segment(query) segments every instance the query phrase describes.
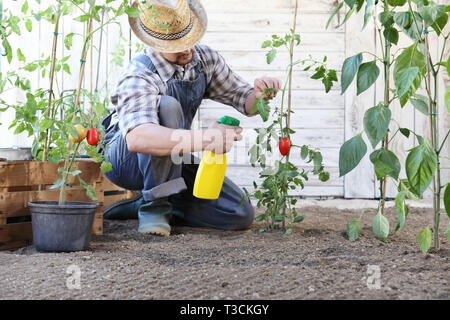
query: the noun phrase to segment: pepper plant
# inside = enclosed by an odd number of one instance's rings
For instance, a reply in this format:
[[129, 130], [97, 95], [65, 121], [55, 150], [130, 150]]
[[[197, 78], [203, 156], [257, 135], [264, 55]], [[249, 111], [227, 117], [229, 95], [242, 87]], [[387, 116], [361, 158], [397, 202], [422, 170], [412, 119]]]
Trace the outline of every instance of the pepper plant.
[[[326, 57], [321, 61], [317, 61], [311, 58], [298, 60], [294, 60], [294, 47], [299, 46], [301, 42], [300, 34], [295, 33], [295, 20], [294, 27], [284, 36], [273, 35], [271, 39], [263, 42], [262, 47], [270, 49], [266, 55], [268, 64], [275, 60], [278, 49], [283, 48], [289, 52], [289, 63], [286, 70], [286, 78], [281, 93], [281, 106], [270, 107], [271, 98], [268, 97], [267, 93], [276, 89], [266, 89], [261, 98], [257, 98], [250, 113], [258, 112], [264, 122], [273, 121], [266, 127], [255, 129], [257, 134], [256, 143], [249, 151], [250, 163], [254, 168], [257, 163], [261, 168], [259, 178], [263, 181], [259, 184], [254, 180], [254, 190], [252, 194], [258, 201], [257, 207], [264, 207], [266, 211], [256, 217], [256, 221], [266, 221], [265, 226], [259, 230], [264, 231], [272, 229], [283, 229], [286, 234], [291, 234], [293, 224], [300, 222], [304, 219], [304, 215], [299, 215], [295, 206], [298, 199], [288, 193], [298, 187], [303, 189], [310, 173], [318, 175], [320, 180], [324, 182], [329, 179], [329, 173], [325, 171], [322, 161], [323, 157], [318, 149], [307, 145], [300, 146], [293, 143], [290, 136], [296, 132], [290, 126], [291, 105], [292, 75], [295, 66], [302, 66], [304, 71], [311, 69], [316, 70], [311, 78], [322, 80], [327, 92], [331, 89], [333, 82], [337, 81], [336, 71], [326, 67]], [[288, 159], [292, 152], [299, 152], [302, 159], [308, 163], [312, 164], [312, 169], [299, 168]], [[278, 148], [282, 158], [279, 158], [277, 149], [273, 150], [273, 143], [278, 144]], [[274, 163], [270, 163], [270, 158], [275, 158]], [[252, 195], [244, 188], [248, 197]], [[297, 6], [295, 14], [297, 16]]]
[[[329, 20], [346, 5], [348, 10], [343, 23], [364, 7], [364, 20], [363, 29], [373, 19], [378, 37], [379, 45], [383, 50], [380, 58], [375, 52], [362, 52], [346, 59], [343, 64], [341, 78], [342, 94], [356, 78], [357, 95], [372, 87], [380, 77], [380, 65], [383, 73], [384, 99], [365, 112], [363, 123], [365, 130], [344, 143], [340, 149], [339, 166], [341, 176], [345, 175], [358, 165], [367, 152], [367, 146], [362, 137], [364, 133], [374, 149], [370, 156], [379, 185], [380, 199], [377, 213], [372, 221], [373, 232], [378, 239], [385, 241], [389, 234], [389, 223], [384, 214], [386, 179], [392, 179], [397, 186], [398, 192], [395, 201], [398, 216], [395, 231], [403, 229], [408, 212], [407, 199], [420, 199], [435, 178], [433, 187], [435, 219], [434, 231], [435, 235], [435, 247], [439, 249], [439, 224], [441, 193], [447, 184], [444, 200], [448, 214], [450, 190], [447, 183], [440, 181], [440, 161], [442, 148], [447, 140], [449, 134], [439, 143], [437, 137], [438, 129], [437, 124], [438, 106], [437, 77], [441, 66], [448, 67], [448, 63], [442, 60], [448, 36], [443, 31], [449, 17], [450, 6], [438, 5], [431, 1], [415, 0], [385, 0], [381, 1], [367, 0], [346, 0], [339, 3], [331, 15]], [[409, 128], [400, 127], [392, 117], [391, 106], [396, 99], [403, 109], [409, 101], [414, 108], [430, 117], [430, 137], [422, 137]], [[406, 179], [399, 178], [401, 165], [398, 158], [389, 148], [389, 144], [398, 133], [408, 138], [413, 133], [419, 145], [409, 150], [405, 163]], [[430, 55], [428, 40], [428, 34], [431, 30], [444, 39], [440, 61], [433, 62]], [[427, 227], [418, 234], [419, 245], [424, 254], [431, 247], [431, 230]], [[360, 234], [360, 219], [347, 223], [347, 232], [349, 239], [356, 240]], [[405, 48], [400, 48], [394, 52], [391, 47], [397, 45], [400, 37], [406, 37], [412, 42]], [[419, 94], [419, 88], [425, 88], [427, 96]], [[392, 122], [397, 129], [392, 133], [389, 129]], [[434, 87], [432, 92], [430, 76], [434, 77]], [[394, 85], [389, 81], [392, 74]]]
[[[65, 164], [57, 170], [61, 176], [50, 188], [60, 190], [59, 204], [65, 204], [66, 186], [73, 181], [70, 176], [78, 178], [80, 185], [87, 190], [87, 196], [97, 201], [94, 187], [84, 182], [80, 177], [81, 171], [74, 167], [76, 157], [80, 154], [85, 154], [96, 162], [102, 162], [101, 169], [105, 172], [111, 170], [111, 165], [98, 150], [104, 148], [101, 142], [104, 129], [101, 124], [102, 119], [108, 114], [107, 105], [110, 101], [97, 91], [87, 90], [82, 88], [88, 51], [93, 49], [92, 39], [94, 34], [109, 24], [115, 23], [120, 26], [117, 18], [125, 14], [136, 17], [141, 12], [136, 8], [131, 6], [128, 0], [107, 0], [104, 5], [98, 5], [95, 0], [59, 0], [52, 3], [47, 8], [36, 11], [29, 8], [28, 0], [21, 7], [22, 16], [16, 16], [8, 9], [3, 10], [0, 20], [0, 26], [2, 46], [2, 55], [6, 56], [8, 64], [15, 58], [24, 63], [20, 71], [34, 73], [39, 71], [42, 79], [49, 78], [49, 88], [32, 88], [29, 80], [13, 71], [0, 76], [0, 94], [15, 87], [25, 92], [26, 101], [7, 104], [4, 100], [0, 100], [0, 110], [4, 111], [11, 108], [15, 110], [15, 118], [9, 128], [14, 130], [14, 134], [26, 132], [33, 137], [32, 153], [35, 159]], [[34, 23], [39, 22], [43, 18], [53, 25], [53, 38], [50, 56], [43, 53], [39, 59], [30, 61], [20, 47], [15, 48], [9, 38], [13, 33], [20, 36], [24, 31], [32, 32]], [[71, 74], [68, 60], [73, 53], [80, 56], [80, 67], [78, 71], [78, 81], [72, 89], [62, 91], [54, 74], [60, 71]], [[84, 35], [76, 33], [63, 34], [59, 32], [60, 19], [82, 24], [85, 31]], [[57, 57], [57, 44], [63, 41], [68, 53], [63, 57]], [[79, 48], [72, 48], [73, 37], [81, 37], [83, 46]], [[100, 18], [101, 13], [107, 19]], [[73, 14], [76, 18], [72, 19]]]

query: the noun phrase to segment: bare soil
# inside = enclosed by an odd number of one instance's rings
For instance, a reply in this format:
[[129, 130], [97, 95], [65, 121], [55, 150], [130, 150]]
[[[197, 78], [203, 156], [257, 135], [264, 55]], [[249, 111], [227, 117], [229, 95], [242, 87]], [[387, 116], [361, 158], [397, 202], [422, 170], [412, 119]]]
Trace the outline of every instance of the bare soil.
[[[374, 238], [371, 229], [371, 223], [375, 210], [366, 213], [361, 222], [362, 232], [360, 239], [353, 242], [347, 240], [345, 234], [346, 222], [357, 218], [360, 212], [353, 210], [340, 210], [316, 207], [302, 208], [306, 220], [296, 226], [292, 235], [286, 236], [280, 231], [258, 233], [261, 223], [254, 223], [248, 231], [223, 231], [205, 228], [176, 227], [170, 237], [164, 238], [139, 234], [137, 230], [137, 221], [105, 221], [105, 235], [93, 237], [88, 251], [72, 253], [38, 253], [32, 246], [11, 252], [0, 252], [0, 299], [7, 299], [450, 299], [450, 245], [445, 237], [440, 251], [425, 255], [420, 252], [416, 242], [417, 232], [432, 221], [431, 209], [411, 208], [405, 228], [384, 243]], [[78, 266], [81, 272], [80, 281], [81, 289], [68, 289], [67, 281], [71, 275], [66, 272], [70, 265]], [[372, 288], [377, 283], [370, 279], [378, 266], [380, 271], [380, 289]], [[395, 209], [389, 208], [387, 213], [392, 229], [396, 220]], [[449, 218], [443, 215], [441, 233], [443, 237]]]

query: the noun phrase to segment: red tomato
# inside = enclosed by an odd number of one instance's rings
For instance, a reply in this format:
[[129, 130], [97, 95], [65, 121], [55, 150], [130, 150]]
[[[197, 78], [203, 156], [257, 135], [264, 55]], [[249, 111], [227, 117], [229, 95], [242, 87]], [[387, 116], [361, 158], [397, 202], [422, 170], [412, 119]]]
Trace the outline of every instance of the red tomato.
[[99, 134], [97, 129], [96, 128], [92, 128], [88, 130], [87, 135], [87, 140], [88, 144], [93, 146], [98, 144], [99, 138]]
[[288, 154], [290, 150], [290, 140], [288, 138], [284, 138], [279, 141], [279, 147], [280, 153], [284, 156]]

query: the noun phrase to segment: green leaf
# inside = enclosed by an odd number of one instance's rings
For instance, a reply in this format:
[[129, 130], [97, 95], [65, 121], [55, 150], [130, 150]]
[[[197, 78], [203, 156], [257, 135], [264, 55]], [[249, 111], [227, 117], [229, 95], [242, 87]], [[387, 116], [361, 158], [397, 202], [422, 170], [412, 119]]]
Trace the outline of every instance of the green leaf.
[[11, 63], [13, 55], [12, 54], [12, 49], [10, 45], [10, 44], [6, 38], [2, 40], [2, 44], [5, 51], [6, 52], [1, 54], [5, 54], [6, 53], [8, 63]]
[[447, 185], [444, 193], [443, 200], [445, 209], [448, 216], [450, 219], [450, 183], [448, 184]]
[[343, 2], [340, 2], [333, 10], [326, 24], [326, 28], [327, 30], [333, 18], [339, 11], [342, 7], [343, 6]]
[[21, 11], [23, 14], [26, 14], [28, 10], [29, 6], [28, 5], [28, 1], [26, 0], [22, 6]]
[[416, 97], [415, 98], [411, 98], [410, 101], [414, 108], [425, 115], [429, 116], [428, 103], [426, 97], [420, 95], [416, 95]]
[[430, 5], [426, 6], [418, 7], [418, 11], [420, 15], [427, 25], [428, 26], [430, 26], [434, 24], [439, 17], [443, 14], [445, 10], [445, 6], [443, 5]]
[[26, 59], [22, 52], [20, 48], [17, 48], [17, 52], [18, 60], [24, 62], [26, 62]]
[[50, 189], [54, 190], [52, 189], [56, 189], [58, 190], [64, 185], [65, 181], [64, 179], [58, 179], [50, 188]]
[[69, 33], [64, 39], [64, 43], [66, 48], [67, 48], [69, 51], [72, 45], [72, 41], [73, 37], [75, 34], [73, 33]]
[[39, 128], [41, 132], [46, 130], [53, 126], [53, 120], [49, 119], [44, 119], [40, 121]]
[[74, 171], [70, 171], [69, 174], [73, 176], [76, 176], [82, 173], [82, 171], [80, 170], [72, 170]]
[[420, 249], [424, 254], [426, 254], [431, 246], [432, 239], [432, 235], [431, 230], [427, 227], [425, 228], [419, 232], [417, 238]]
[[100, 168], [103, 173], [106, 173], [112, 170], [112, 164], [109, 162], [105, 162], [107, 161], [103, 162], [102, 163]]
[[430, 26], [434, 29], [438, 36], [440, 36], [445, 27], [447, 23], [449, 18], [447, 13], [443, 13], [436, 21], [435, 23]]
[[[418, 49], [418, 43], [416, 42], [411, 46], [403, 50], [403, 51], [398, 57], [394, 66], [394, 79], [398, 92], [402, 94], [400, 101], [402, 108], [420, 86], [422, 79], [426, 72], [426, 61], [425, 57]], [[416, 74], [415, 71], [414, 66], [419, 69]], [[414, 79], [410, 80], [414, 74], [416, 75]]]
[[73, 19], [73, 20], [81, 22], [85, 22], [89, 20], [91, 16], [89, 14], [85, 14], [83, 15], [82, 15]]
[[346, 174], [352, 170], [356, 167], [367, 152], [367, 147], [362, 137], [362, 133], [352, 138], [347, 141], [341, 146], [339, 156], [339, 167], [340, 177]]
[[383, 32], [384, 37], [391, 43], [397, 45], [399, 38], [399, 33], [396, 28], [391, 27], [387, 27], [389, 28], [385, 28], [385, 29]]
[[140, 13], [138, 8], [134, 7], [127, 7], [125, 10], [126, 14], [130, 17], [135, 18], [139, 17], [139, 15]]
[[[394, 15], [394, 20], [397, 25], [404, 33], [414, 41], [420, 40], [422, 33], [422, 20], [418, 13], [414, 13], [414, 18], [411, 15], [409, 11], [405, 12], [396, 12]], [[415, 18], [417, 25], [414, 21]]]
[[353, 80], [361, 64], [363, 58], [361, 53], [358, 54], [353, 56], [346, 59], [344, 62], [342, 69], [341, 79], [341, 83], [342, 89], [341, 94], [345, 92]]
[[382, 25], [386, 28], [387, 28], [391, 27], [394, 23], [394, 12], [390, 11], [384, 11], [379, 14], [379, 20]]
[[28, 32], [31, 32], [32, 30], [32, 23], [31, 19], [27, 19], [25, 23], [25, 26]]
[[271, 64], [275, 58], [277, 52], [276, 49], [273, 49], [269, 51], [266, 55], [266, 60], [267, 64]]
[[411, 149], [406, 159], [406, 172], [408, 180], [411, 186], [415, 193], [421, 197], [426, 189], [430, 184], [434, 176], [437, 165], [437, 155], [428, 141], [429, 140], [423, 140], [421, 144], [415, 148]]
[[271, 46], [272, 42], [269, 40], [267, 40], [262, 43], [262, 48], [266, 48]]
[[411, 131], [409, 129], [405, 128], [399, 128], [399, 130], [403, 136], [406, 136], [404, 137], [409, 138]]
[[370, 161], [374, 164], [376, 175], [379, 180], [387, 176], [390, 176], [396, 180], [397, 180], [400, 172], [401, 167], [398, 157], [391, 151], [383, 148], [374, 151], [370, 156]]
[[377, 79], [379, 75], [380, 71], [376, 64], [376, 60], [374, 60], [374, 61], [366, 63], [361, 64], [358, 71], [357, 78], [357, 95], [358, 95], [365, 91], [373, 85]]
[[373, 0], [366, 0], [366, 5], [365, 9], [364, 20], [363, 29], [365, 28], [368, 22], [373, 15], [375, 5], [375, 1]]
[[401, 230], [404, 226], [405, 221], [408, 214], [408, 207], [406, 206], [405, 199], [405, 193], [403, 192], [399, 192], [396, 197], [395, 202], [397, 212], [398, 216], [397, 225], [396, 223], [395, 231], [397, 231]]
[[259, 113], [264, 122], [268, 120], [270, 111], [269, 103], [262, 98], [257, 98], [256, 97], [254, 106], [252, 107], [251, 114], [255, 113], [256, 109]]
[[360, 225], [360, 221], [359, 219], [357, 220], [348, 222], [346, 226], [346, 233], [349, 241], [353, 241], [357, 240], [360, 236], [361, 230]]
[[381, 212], [381, 206], [379, 207], [377, 215], [373, 218], [372, 223], [372, 229], [376, 238], [384, 242], [387, 238], [389, 234], [389, 222], [386, 217], [383, 216]]
[[368, 138], [371, 144], [374, 149], [378, 143], [384, 138], [387, 131], [388, 131], [389, 125], [391, 118], [391, 113], [390, 109], [386, 107], [381, 103], [376, 106], [371, 108], [366, 111], [363, 119], [364, 129]]
[[304, 160], [307, 158], [309, 151], [309, 149], [307, 145], [303, 145], [301, 148], [301, 159]]
[[420, 200], [420, 198], [411, 187], [408, 180], [406, 179], [401, 179], [399, 185], [398, 189], [399, 193], [404, 193], [407, 199], [414, 200]]
[[408, 0], [389, 0], [387, 1], [389, 5], [394, 6], [403, 6], [406, 2]]
[[79, 175], [78, 177], [81, 187], [83, 187], [85, 190], [86, 188], [86, 195], [92, 200], [98, 200], [97, 195], [95, 191], [95, 187], [86, 183]]
[[[398, 93], [399, 98], [401, 98], [411, 90], [411, 88], [414, 84], [414, 80], [416, 79], [419, 72], [419, 68], [417, 67], [410, 67], [398, 71], [398, 72], [394, 78], [396, 87], [397, 87]], [[413, 89], [417, 89], [415, 88], [413, 87]]]
[[300, 216], [295, 217], [293, 222], [296, 223], [302, 222], [303, 221], [305, 217], [302, 215]]
[[329, 180], [330, 176], [329, 172], [328, 172], [322, 171], [324, 172], [320, 172], [319, 176], [319, 180], [322, 182], [325, 182]]
[[67, 64], [63, 64], [63, 67], [64, 71], [68, 73], [69, 74], [71, 74], [69, 65]]

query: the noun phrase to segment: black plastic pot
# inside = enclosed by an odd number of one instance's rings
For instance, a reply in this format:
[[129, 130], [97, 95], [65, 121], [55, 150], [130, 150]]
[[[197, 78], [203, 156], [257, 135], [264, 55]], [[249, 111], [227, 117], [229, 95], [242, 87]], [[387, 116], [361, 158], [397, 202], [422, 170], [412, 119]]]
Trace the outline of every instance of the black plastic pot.
[[63, 206], [54, 201], [42, 201], [40, 202], [30, 202], [28, 203], [32, 216], [33, 239], [35, 247], [38, 251], [49, 252], [68, 252], [84, 250], [88, 249], [95, 214], [98, 204], [94, 203], [80, 202], [66, 202]]

